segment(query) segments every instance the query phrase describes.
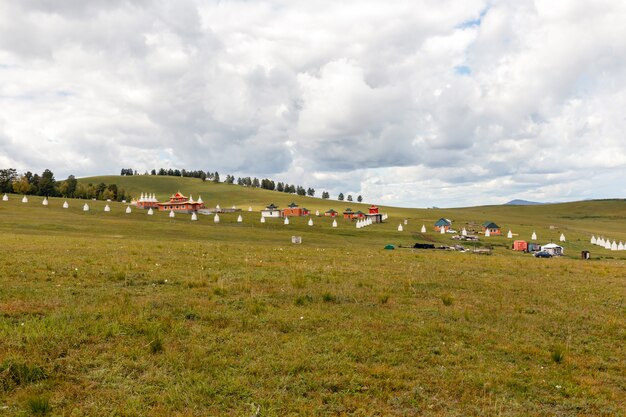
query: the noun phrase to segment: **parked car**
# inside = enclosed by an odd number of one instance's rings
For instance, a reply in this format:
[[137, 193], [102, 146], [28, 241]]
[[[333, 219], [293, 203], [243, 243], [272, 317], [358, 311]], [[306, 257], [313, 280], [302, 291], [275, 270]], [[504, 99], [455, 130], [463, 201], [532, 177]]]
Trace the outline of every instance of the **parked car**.
[[551, 253], [544, 251], [540, 251], [535, 253], [534, 254], [535, 257], [544, 258], [551, 258], [553, 255]]

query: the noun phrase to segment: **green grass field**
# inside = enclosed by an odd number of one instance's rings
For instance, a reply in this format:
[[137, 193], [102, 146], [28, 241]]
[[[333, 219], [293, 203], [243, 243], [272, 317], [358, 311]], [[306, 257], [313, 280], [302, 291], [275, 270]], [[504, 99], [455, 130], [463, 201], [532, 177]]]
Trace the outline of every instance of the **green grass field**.
[[[44, 207], [39, 196], [22, 205], [19, 195], [0, 203], [0, 364], [0, 416], [52, 415], [67, 416], [252, 416], [260, 406], [259, 416], [322, 415], [401, 416], [626, 416], [626, 251], [610, 251], [588, 244], [591, 233], [626, 242], [626, 200], [613, 200], [526, 207], [495, 206], [457, 209], [382, 209], [391, 216], [387, 223], [358, 230], [341, 218], [337, 230], [330, 227], [331, 219], [313, 217], [314, 227], [306, 226], [307, 218], [293, 219], [288, 227], [275, 219], [261, 225], [258, 212], [246, 212], [273, 202], [283, 207], [292, 200], [315, 211], [362, 206], [182, 178], [140, 176], [91, 178], [83, 181], [116, 183], [133, 193], [156, 192], [161, 201], [177, 190], [202, 197], [207, 205], [244, 207], [244, 223], [238, 225], [235, 214], [223, 214], [218, 225], [207, 215], [192, 223], [189, 214], [170, 219], [163, 212], [148, 217], [143, 210], [124, 215], [124, 204], [110, 203], [111, 213], [103, 212], [104, 202], [90, 201], [91, 211], [82, 212], [83, 201], [69, 199], [70, 209], [61, 209], [62, 199], [53, 199]], [[452, 243], [450, 236], [432, 232], [432, 224], [441, 217], [452, 218], [457, 229], [490, 219], [527, 240], [534, 229], [542, 244], [566, 234], [565, 257], [541, 259], [509, 250], [510, 240], [503, 237], [481, 238], [481, 245], [493, 247], [492, 255], [407, 249], [383, 250], [385, 243], [408, 246], [416, 242]], [[580, 250], [591, 250], [593, 260], [579, 260]], [[303, 236], [303, 245], [291, 245], [291, 235]], [[409, 219], [404, 232], [395, 230], [404, 219]], [[424, 236], [418, 231], [424, 223], [429, 231]]]

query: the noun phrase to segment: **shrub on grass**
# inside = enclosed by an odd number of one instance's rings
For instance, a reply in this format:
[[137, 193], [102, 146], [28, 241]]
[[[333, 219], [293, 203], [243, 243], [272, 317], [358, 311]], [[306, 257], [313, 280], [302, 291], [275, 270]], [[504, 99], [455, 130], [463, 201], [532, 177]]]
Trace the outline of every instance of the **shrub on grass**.
[[226, 294], [226, 290], [223, 288], [219, 287], [215, 287], [213, 290], [213, 294], [214, 294], [217, 296], [223, 296]]
[[13, 386], [20, 386], [32, 383], [46, 379], [47, 375], [42, 367], [35, 365], [30, 365], [25, 363], [12, 360], [5, 360], [0, 366], [0, 388], [9, 389]]
[[155, 354], [161, 353], [164, 351], [164, 347], [162, 339], [159, 337], [154, 338], [149, 344], [149, 347], [150, 353]]
[[51, 412], [51, 407], [47, 398], [37, 396], [35, 397], [30, 397], [27, 401], [27, 405], [31, 415], [44, 416]]
[[379, 300], [380, 304], [387, 304], [389, 300], [390, 297], [389, 294], [383, 294], [379, 296]]
[[322, 295], [322, 300], [327, 303], [332, 303], [337, 302], [337, 298], [333, 295], [327, 292]]
[[552, 348], [551, 352], [551, 356], [552, 360], [556, 363], [562, 363], [565, 358], [565, 352], [562, 346], [558, 345]]
[[295, 305], [300, 306], [304, 305], [313, 301], [313, 298], [309, 295], [308, 294], [306, 295], [298, 296], [295, 300]]

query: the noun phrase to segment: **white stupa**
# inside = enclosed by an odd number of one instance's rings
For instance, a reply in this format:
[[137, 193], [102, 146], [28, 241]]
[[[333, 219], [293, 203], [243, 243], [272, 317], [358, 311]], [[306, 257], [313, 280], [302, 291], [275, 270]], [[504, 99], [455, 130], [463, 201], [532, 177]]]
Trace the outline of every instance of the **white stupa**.
[[243, 221], [243, 219], [241, 215], [239, 215], [237, 219], [238, 224], [239, 223], [242, 223]]
[[333, 228], [337, 228], [338, 226], [336, 219], [334, 219], [332, 225]]
[[597, 243], [596, 239], [594, 235], [592, 235], [590, 242], [591, 244], [595, 244]]
[[360, 221], [357, 221], [355, 225], [356, 228], [359, 229], [361, 228]]
[[265, 217], [262, 216], [260, 220], [261, 223], [265, 223], [266, 222]]
[[445, 227], [440, 227], [440, 234], [445, 234], [446, 232]]
[[537, 236], [535, 232], [533, 231], [532, 235], [531, 236], [531, 240], [537, 240]]
[[83, 207], [83, 211], [89, 211], [89, 209], [90, 209], [88, 204], [86, 202]]
[[615, 240], [612, 242], [611, 249], [611, 250], [615, 251], [618, 250], [618, 246]]
[[110, 212], [111, 210], [108, 204], [106, 206], [105, 204], [104, 211], [106, 212]]
[[426, 228], [424, 224], [421, 229], [421, 233], [426, 233]]
[[196, 212], [193, 212], [191, 216], [191, 221], [196, 221], [198, 220]]
[[220, 210], [221, 209], [219, 204], [216, 205], [216, 210]]
[[236, 206], [234, 204], [232, 207], [233, 210], [236, 210]]
[[8, 201], [9, 199], [8, 195], [5, 193], [2, 198], [2, 201]]
[[487, 228], [485, 230], [484, 236], [486, 237], [490, 237], [490, 230], [491, 229]]
[[203, 204], [204, 203], [200, 195], [197, 201], [197, 203]]
[[289, 223], [289, 218], [287, 217], [285, 217], [284, 223], [285, 225], [289, 225], [290, 221]]
[[312, 219], [310, 218], [308, 222], [308, 226], [313, 226], [314, 224]]
[[511, 230], [509, 230], [507, 234], [507, 238], [511, 239], [512, 237], [513, 239], [513, 235]]
[[170, 209], [169, 218], [175, 218], [175, 213], [172, 209], [171, 211]]
[[22, 201], [21, 199], [22, 203], [28, 203], [28, 198], [25, 196], [23, 196]]
[[404, 225], [408, 225], [408, 220], [406, 219], [404, 219]]
[[49, 204], [47, 197], [42, 201], [42, 205], [44, 206], [48, 206]]
[[559, 242], [565, 242], [566, 240], [565, 235], [562, 233], [560, 236], [559, 240], [561, 241]]
[[315, 215], [319, 217], [320, 215], [319, 209], [318, 211], [317, 209]]
[[216, 213], [214, 217], [214, 221], [215, 223], [219, 223], [220, 221], [220, 219], [219, 214]]
[[191, 194], [189, 198], [189, 203], [193, 203], [192, 204], [196, 202], [194, 200]]
[[611, 247], [611, 243], [609, 239], [608, 238], [605, 242], [604, 247], [605, 249], [609, 249], [610, 251]]
[[250, 205], [248, 208], [249, 213], [250, 212], [252, 211], [252, 207]]
[[132, 212], [132, 210], [130, 206], [127, 206], [126, 210], [125, 211], [126, 214], [131, 214]]
[[597, 238], [596, 245], [604, 247], [605, 246], [605, 242], [603, 238], [601, 236], [598, 240]]
[[64, 201], [63, 206], [61, 206], [65, 209], [69, 208], [69, 205], [67, 201]]
[[396, 229], [400, 232], [404, 231], [403, 230], [402, 224], [399, 224], [398, 228]]
[[463, 228], [461, 232], [462, 237], [463, 236], [467, 236], [467, 232], [466, 228]]
[[147, 213], [147, 215], [153, 215], [154, 213], [153, 209], [151, 208], [150, 207]]
[[625, 249], [624, 245], [622, 241], [620, 241], [618, 245], [618, 250], [620, 251], [625, 250]]

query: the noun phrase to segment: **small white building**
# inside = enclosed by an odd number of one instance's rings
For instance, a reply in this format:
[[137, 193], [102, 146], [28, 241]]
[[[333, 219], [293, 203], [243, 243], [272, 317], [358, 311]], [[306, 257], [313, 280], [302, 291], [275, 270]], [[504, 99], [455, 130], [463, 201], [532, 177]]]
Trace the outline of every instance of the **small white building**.
[[280, 218], [281, 216], [281, 210], [279, 210], [277, 206], [276, 207], [273, 203], [269, 205], [265, 208], [266, 209], [261, 210], [261, 216], [265, 218]]

